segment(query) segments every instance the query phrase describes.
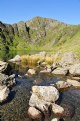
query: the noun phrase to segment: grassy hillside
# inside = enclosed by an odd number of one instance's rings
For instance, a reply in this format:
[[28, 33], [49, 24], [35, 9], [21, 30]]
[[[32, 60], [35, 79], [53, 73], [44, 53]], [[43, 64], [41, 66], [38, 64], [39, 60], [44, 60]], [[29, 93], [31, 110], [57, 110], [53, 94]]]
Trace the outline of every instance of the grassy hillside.
[[78, 54], [79, 57], [80, 47], [80, 25], [70, 25], [60, 22], [59, 21], [46, 18], [38, 17], [36, 17], [31, 20], [26, 22], [24, 22], [22, 21], [16, 24], [11, 25], [5, 24], [1, 22], [0, 23], [0, 54], [1, 58], [5, 58], [10, 57], [10, 58], [16, 54], [22, 54], [37, 51], [48, 51], [50, 53], [57, 53], [55, 52], [59, 51], [63, 53], [67, 51], [72, 51]]

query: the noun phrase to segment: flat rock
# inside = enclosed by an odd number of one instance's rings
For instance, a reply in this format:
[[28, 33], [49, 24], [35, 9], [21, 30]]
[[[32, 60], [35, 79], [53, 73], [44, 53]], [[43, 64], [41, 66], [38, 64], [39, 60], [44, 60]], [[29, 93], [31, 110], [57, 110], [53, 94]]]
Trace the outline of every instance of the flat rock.
[[65, 81], [68, 81], [66, 82], [76, 88], [80, 88], [80, 82], [79, 82], [75, 80], [68, 79]]
[[51, 73], [51, 69], [45, 69], [39, 72], [41, 74], [50, 74]]
[[63, 68], [57, 68], [51, 72], [53, 73], [51, 74], [55, 75], [59, 75], [63, 76], [67, 75], [68, 71], [67, 69]]

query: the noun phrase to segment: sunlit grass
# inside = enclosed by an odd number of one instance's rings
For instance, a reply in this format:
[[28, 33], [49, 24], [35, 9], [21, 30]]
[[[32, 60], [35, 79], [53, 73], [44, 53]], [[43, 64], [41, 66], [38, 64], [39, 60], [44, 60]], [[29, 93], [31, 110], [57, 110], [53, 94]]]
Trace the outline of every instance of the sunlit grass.
[[35, 55], [22, 55], [21, 58], [21, 62], [23, 65], [27, 65], [36, 66], [38, 65], [38, 62], [42, 62], [40, 63], [46, 62], [46, 64], [51, 65], [54, 63], [57, 63], [61, 58], [59, 54], [56, 54], [53, 56], [48, 55], [44, 56], [40, 55], [42, 56], [38, 55], [34, 54]]

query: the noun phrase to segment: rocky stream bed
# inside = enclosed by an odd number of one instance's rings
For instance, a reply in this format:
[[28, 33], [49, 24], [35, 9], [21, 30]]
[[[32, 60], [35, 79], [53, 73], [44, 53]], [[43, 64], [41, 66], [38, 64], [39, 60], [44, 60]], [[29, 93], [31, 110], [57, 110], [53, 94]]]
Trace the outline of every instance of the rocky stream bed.
[[[77, 76], [78, 82], [74, 80], [74, 83], [71, 82], [71, 77], [70, 75], [64, 76], [66, 71], [65, 70], [61, 70], [61, 68], [59, 68], [57, 72], [59, 73], [57, 74], [50, 73], [50, 68], [46, 69], [48, 70], [46, 72], [45, 69], [42, 70], [38, 67], [34, 69], [29, 69], [29, 67], [24, 68], [18, 64], [19, 65], [13, 64], [9, 69], [10, 73], [9, 74], [11, 75], [7, 75], [7, 79], [3, 79], [3, 81], [0, 80], [0, 86], [6, 85], [7, 88], [9, 88], [9, 93], [6, 100], [4, 98], [4, 101], [0, 102], [0, 117], [0, 121], [39, 121], [37, 120], [44, 121], [80, 121], [80, 91], [79, 89], [80, 85], [79, 80], [79, 76]], [[63, 107], [62, 111], [63, 110], [65, 110], [65, 112], [63, 116], [62, 113], [58, 112], [58, 115], [55, 115], [56, 110], [55, 109], [54, 114], [52, 113], [51, 112], [52, 109], [50, 109], [50, 113], [47, 119], [45, 115], [44, 115], [42, 119], [31, 118], [32, 114], [30, 115], [31, 111], [30, 113], [29, 106], [31, 106], [30, 100], [33, 93], [37, 91], [37, 92], [39, 95], [39, 89], [41, 86], [41, 91], [43, 87], [46, 89], [46, 87], [50, 87], [50, 89], [54, 88], [58, 89], [59, 93], [59, 97], [58, 97], [54, 99], [57, 106], [61, 106], [57, 109], [61, 109], [60, 107]], [[49, 93], [51, 94], [52, 92], [47, 91], [44, 95], [43, 94], [42, 92], [40, 94], [44, 96], [39, 99], [42, 100], [48, 92]], [[42, 110], [40, 110], [40, 107], [37, 107], [37, 108], [33, 106], [35, 108], [34, 110], [35, 112], [38, 108], [38, 113], [39, 111], [42, 113], [41, 115], [41, 117], [43, 113]], [[2, 72], [0, 72], [2, 78], [3, 73], [7, 73], [3, 71], [5, 70], [4, 67]], [[59, 74], [60, 71], [62, 74], [63, 75]], [[50, 100], [48, 98], [44, 100]], [[8, 83], [3, 83], [3, 82], [7, 82]], [[55, 105], [52, 106], [55, 108]], [[0, 101], [1, 101], [2, 97], [1, 97]], [[37, 73], [34, 72], [38, 71], [37, 72]], [[57, 118], [58, 116], [59, 120]], [[74, 77], [76, 78], [75, 75]], [[37, 88], [34, 87], [36, 86]], [[52, 101], [51, 104], [53, 103]], [[56, 71], [54, 72], [56, 73]], [[50, 94], [49, 96], [51, 96]], [[53, 98], [52, 96], [51, 98]], [[34, 71], [35, 70], [37, 71]], [[32, 89], [33, 88], [35, 89]], [[35, 90], [36, 89], [38, 90]], [[45, 90], [44, 91], [45, 93]], [[58, 92], [57, 93], [58, 95]], [[34, 100], [35, 102], [35, 99]]]

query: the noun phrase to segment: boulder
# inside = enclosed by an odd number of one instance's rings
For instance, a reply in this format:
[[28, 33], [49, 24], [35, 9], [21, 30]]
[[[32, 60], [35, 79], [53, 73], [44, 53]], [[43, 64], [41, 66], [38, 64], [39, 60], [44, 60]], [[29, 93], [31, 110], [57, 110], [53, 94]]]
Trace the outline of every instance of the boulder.
[[80, 88], [80, 82], [79, 82], [75, 80], [68, 79], [65, 81], [68, 81], [66, 82], [76, 88]]
[[71, 85], [71, 84], [65, 81], [58, 81], [58, 83], [57, 81], [55, 85], [57, 89], [61, 89], [62, 91], [62, 89], [66, 89], [72, 86]]
[[1, 61], [0, 62], [0, 73], [5, 71], [8, 65], [8, 63]]
[[53, 101], [53, 103], [59, 98], [59, 94], [58, 90], [54, 87], [50, 86], [33, 86], [32, 89], [32, 94], [29, 101], [29, 106], [34, 107], [35, 107], [43, 113], [44, 113], [45, 117], [45, 119], [48, 119], [49, 117], [49, 109], [52, 103]]
[[55, 102], [59, 97], [59, 93], [57, 89], [55, 87], [51, 86], [33, 86], [32, 88], [33, 94], [34, 92], [37, 96], [38, 94], [40, 98], [46, 101], [51, 102]]
[[15, 74], [11, 74], [13, 75], [10, 75], [6, 81], [6, 83], [7, 87], [12, 88], [15, 84], [16, 86], [16, 83]]
[[29, 117], [32, 119], [38, 119], [39, 120], [40, 119], [41, 121], [42, 115], [42, 114], [39, 110], [34, 107], [29, 107], [28, 112]]
[[16, 84], [15, 75], [15, 74], [10, 75], [10, 76], [0, 73], [0, 85], [4, 85], [10, 88], [12, 87]]
[[52, 112], [56, 115], [54, 116], [61, 117], [62, 117], [62, 116], [64, 112], [64, 111], [63, 107], [60, 106], [54, 103], [52, 105]]
[[63, 54], [61, 60], [59, 61], [59, 65], [63, 67], [67, 67], [68, 68], [75, 63], [79, 62], [78, 61], [78, 60], [73, 52], [67, 52]]
[[8, 97], [10, 91], [9, 90], [7, 87], [8, 86], [0, 86], [0, 103], [4, 102]]
[[29, 106], [34, 107], [35, 107], [43, 112], [43, 113], [48, 112], [48, 109], [50, 105], [50, 102], [48, 102], [42, 99], [41, 98], [40, 96], [34, 93], [33, 92], [29, 101]]
[[0, 85], [4, 85], [4, 81], [5, 83], [8, 78], [8, 75], [7, 75], [0, 73]]
[[33, 69], [29, 69], [27, 73], [30, 75], [36, 75], [36, 71]]
[[57, 68], [51, 72], [53, 73], [51, 74], [55, 75], [66, 76], [68, 74], [68, 70], [64, 68], [59, 68], [61, 67]]
[[21, 57], [18, 55], [17, 54], [14, 58], [9, 60], [11, 62], [20, 62], [21, 61]]
[[70, 67], [69, 72], [71, 75], [76, 76], [80, 76], [80, 63], [76, 64], [75, 64]]

